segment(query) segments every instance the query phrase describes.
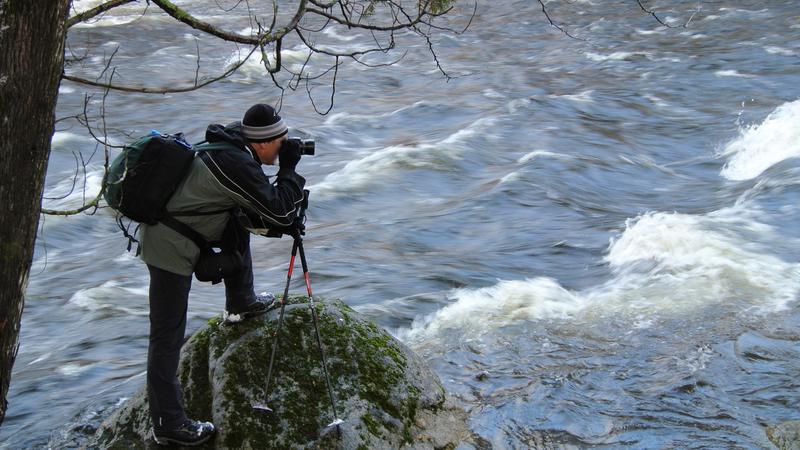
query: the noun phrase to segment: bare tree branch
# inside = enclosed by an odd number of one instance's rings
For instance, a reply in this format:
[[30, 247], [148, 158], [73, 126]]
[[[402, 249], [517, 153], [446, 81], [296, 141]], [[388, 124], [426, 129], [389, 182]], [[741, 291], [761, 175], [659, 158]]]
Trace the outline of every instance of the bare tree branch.
[[244, 0], [238, 0], [232, 7], [228, 8], [227, 9], [220, 4], [219, 0], [214, 0], [217, 5], [217, 7], [221, 10], [225, 12], [229, 12], [232, 11], [237, 8], [240, 4], [244, 2], [248, 7], [249, 10], [249, 3], [248, 3]]
[[226, 41], [252, 45], [263, 45], [267, 43], [275, 41], [293, 30], [306, 11], [306, 5], [308, 0], [300, 0], [296, 13], [288, 25], [283, 29], [274, 34], [275, 15], [277, 17], [277, 3], [274, 7], [273, 25], [266, 33], [253, 37], [244, 36], [222, 30], [208, 23], [198, 19], [191, 15], [168, 0], [150, 0], [172, 17], [188, 25], [193, 28], [207, 33]]
[[257, 45], [249, 52], [245, 58], [220, 75], [206, 80], [200, 83], [196, 82], [189, 86], [172, 88], [135, 87], [94, 81], [66, 74], [62, 75], [62, 78], [74, 82], [101, 88], [126, 92], [130, 92], [154, 94], [162, 94], [188, 92], [196, 90], [228, 77], [237, 71], [252, 55], [258, 47]]
[[355, 59], [357, 57], [376, 52], [380, 52], [387, 53], [394, 45], [393, 41], [388, 49], [381, 48], [376, 48], [360, 51], [354, 51], [349, 53], [337, 52], [322, 49], [317, 47], [306, 38], [298, 28], [296, 32], [305, 46], [315, 53], [323, 54], [335, 57], [347, 57]]
[[269, 67], [269, 61], [268, 56], [264, 50], [263, 45], [261, 48], [262, 56], [262, 60], [268, 73], [273, 74], [277, 73], [281, 70], [282, 66], [282, 59], [281, 55], [282, 43], [282, 39], [278, 39], [275, 44], [275, 67]]
[[336, 85], [338, 70], [340, 63], [338, 55], [336, 61], [334, 65], [334, 73], [333, 80], [331, 84], [331, 88], [330, 103], [328, 108], [324, 112], [319, 110], [316, 105], [311, 94], [311, 88], [309, 88], [309, 78], [306, 79], [306, 88], [309, 100], [310, 100], [315, 111], [316, 112], [321, 115], [327, 115], [333, 108], [334, 104], [334, 100], [336, 89]]
[[161, 8], [162, 10], [175, 19], [193, 28], [207, 33], [226, 41], [252, 45], [257, 45], [274, 40], [271, 36], [267, 35], [253, 37], [245, 36], [235, 33], [224, 31], [204, 21], [198, 19], [191, 15], [168, 0], [149, 0]]
[[307, 12], [327, 18], [339, 24], [348, 26], [350, 28], [355, 28], [379, 31], [396, 31], [409, 28], [421, 22], [424, 17], [423, 13], [420, 15], [406, 23], [400, 23], [396, 22], [392, 25], [386, 25], [382, 26], [378, 25], [372, 25], [349, 21], [341, 18], [335, 15], [319, 9], [308, 7]]
[[139, 0], [110, 0], [110, 1], [72, 17], [67, 20], [67, 28], [71, 27], [78, 23], [82, 22], [95, 17], [109, 10], [118, 6], [133, 2]]
[[[87, 119], [87, 129], [97, 142], [103, 144], [104, 150], [104, 164], [100, 190], [96, 196], [87, 203], [85, 198], [86, 188], [86, 168], [96, 152], [97, 146], [87, 161], [84, 161], [81, 153], [81, 162], [83, 166], [84, 179], [82, 207], [70, 210], [57, 210], [42, 208], [41, 213], [47, 215], [66, 216], [78, 214], [93, 209], [90, 214], [94, 214], [100, 206], [100, 200], [105, 192], [108, 174], [109, 162], [109, 146], [106, 144], [108, 140], [106, 123], [105, 121], [106, 113], [105, 109], [107, 100], [110, 90], [106, 89], [102, 98], [100, 114], [104, 136], [102, 141], [95, 136]], [[115, 70], [112, 69], [109, 79], [109, 85], [113, 80]], [[86, 115], [86, 111], [89, 100], [85, 97], [84, 110], [84, 115]]]
[[441, 64], [437, 55], [433, 47], [433, 43], [431, 40], [429, 35], [421, 32], [418, 33], [425, 38], [428, 45], [429, 50], [436, 64], [436, 65], [440, 72], [445, 78], [448, 83], [453, 77], [448, 74], [444, 69]]

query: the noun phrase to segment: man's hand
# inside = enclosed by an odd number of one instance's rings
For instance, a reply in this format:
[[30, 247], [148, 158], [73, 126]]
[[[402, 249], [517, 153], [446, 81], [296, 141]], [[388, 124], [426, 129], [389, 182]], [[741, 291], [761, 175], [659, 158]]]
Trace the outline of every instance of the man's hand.
[[301, 151], [299, 143], [295, 140], [287, 140], [289, 139], [283, 141], [279, 151], [279, 166], [281, 169], [294, 170], [296, 166], [299, 162], [301, 157]]

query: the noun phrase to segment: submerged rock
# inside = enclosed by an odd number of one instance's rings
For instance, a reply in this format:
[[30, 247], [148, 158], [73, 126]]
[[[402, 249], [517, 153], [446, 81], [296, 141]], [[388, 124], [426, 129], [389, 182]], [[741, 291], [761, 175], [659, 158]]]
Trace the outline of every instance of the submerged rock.
[[769, 427], [767, 430], [767, 435], [771, 442], [780, 450], [800, 450], [800, 421], [788, 421], [775, 426]]
[[[219, 432], [204, 448], [311, 449], [454, 448], [469, 437], [465, 413], [450, 405], [439, 379], [410, 349], [339, 301], [317, 304], [320, 332], [337, 407], [337, 416], [345, 422], [338, 427], [328, 428], [334, 417], [321, 365], [310, 309], [304, 297], [289, 299], [279, 342], [269, 392], [265, 392], [267, 369], [278, 320], [279, 307], [264, 315], [233, 326], [215, 318], [191, 337], [182, 350], [179, 377], [183, 386], [187, 413], [191, 418], [213, 421]], [[150, 422], [145, 388], [117, 411], [100, 427], [90, 448], [147, 448], [156, 446], [149, 435]], [[253, 410], [252, 405], [267, 403], [274, 413]]]

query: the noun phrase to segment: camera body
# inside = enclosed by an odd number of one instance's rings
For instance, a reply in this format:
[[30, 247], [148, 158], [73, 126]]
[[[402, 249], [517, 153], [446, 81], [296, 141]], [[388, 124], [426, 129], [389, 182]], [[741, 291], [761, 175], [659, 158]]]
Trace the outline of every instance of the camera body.
[[315, 155], [315, 141], [312, 139], [304, 139], [294, 137], [286, 139], [291, 142], [295, 142], [299, 145], [301, 155]]

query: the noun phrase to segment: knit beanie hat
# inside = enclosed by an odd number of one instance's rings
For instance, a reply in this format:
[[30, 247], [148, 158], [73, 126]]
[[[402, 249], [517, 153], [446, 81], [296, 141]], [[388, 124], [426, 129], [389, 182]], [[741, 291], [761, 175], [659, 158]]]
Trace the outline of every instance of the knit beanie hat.
[[288, 132], [288, 128], [282, 119], [269, 104], [255, 104], [247, 110], [242, 121], [243, 129], [243, 133], [246, 139], [251, 142], [266, 142], [282, 136]]

